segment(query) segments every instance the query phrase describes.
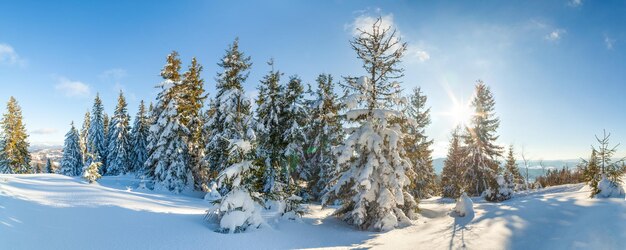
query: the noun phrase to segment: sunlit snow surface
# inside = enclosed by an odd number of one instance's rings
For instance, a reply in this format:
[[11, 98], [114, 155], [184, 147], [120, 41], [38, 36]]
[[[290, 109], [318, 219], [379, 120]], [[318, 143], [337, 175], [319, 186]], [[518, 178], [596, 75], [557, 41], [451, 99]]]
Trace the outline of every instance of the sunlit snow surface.
[[590, 199], [588, 188], [581, 184], [554, 187], [528, 193], [517, 194], [513, 199], [499, 203], [488, 203], [478, 198], [472, 198], [475, 212], [472, 216], [458, 217], [452, 211], [456, 202], [450, 199], [432, 198], [420, 202], [420, 217], [412, 226], [380, 234], [356, 230], [330, 215], [332, 208], [323, 209], [318, 205], [309, 205], [309, 213], [299, 221], [278, 218], [275, 211], [267, 211], [262, 215], [268, 223], [263, 228], [239, 234], [223, 234], [212, 231], [218, 227], [203, 220], [208, 204], [201, 193], [189, 193], [180, 195], [136, 189], [140, 182], [132, 177], [103, 177], [98, 184], [86, 184], [82, 179], [50, 174], [33, 175], [0, 175], [0, 249], [244, 249], [351, 248], [416, 249], [574, 249], [626, 249], [626, 202], [624, 198]]

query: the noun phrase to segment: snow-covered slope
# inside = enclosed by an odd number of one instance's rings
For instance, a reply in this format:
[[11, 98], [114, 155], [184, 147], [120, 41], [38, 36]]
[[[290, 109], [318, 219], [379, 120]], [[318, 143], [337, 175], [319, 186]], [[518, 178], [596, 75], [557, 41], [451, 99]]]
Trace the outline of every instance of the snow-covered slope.
[[80, 179], [51, 174], [33, 175], [0, 175], [0, 249], [282, 249], [305, 248], [370, 248], [405, 249], [484, 249], [626, 249], [626, 205], [624, 198], [590, 199], [582, 184], [560, 186], [520, 195], [503, 203], [487, 203], [474, 197], [474, 216], [457, 217], [451, 212], [455, 204], [454, 200], [435, 198], [420, 202], [421, 218], [410, 227], [380, 234], [355, 230], [337, 219], [328, 216], [333, 210], [314, 205], [309, 206], [310, 213], [300, 221], [282, 220], [270, 211], [263, 213], [268, 225], [261, 229], [240, 234], [221, 234], [213, 231], [216, 227], [205, 222], [202, 217], [209, 204], [201, 199], [201, 194], [176, 195], [136, 189], [138, 181], [130, 177], [104, 177], [99, 184], [86, 184]]

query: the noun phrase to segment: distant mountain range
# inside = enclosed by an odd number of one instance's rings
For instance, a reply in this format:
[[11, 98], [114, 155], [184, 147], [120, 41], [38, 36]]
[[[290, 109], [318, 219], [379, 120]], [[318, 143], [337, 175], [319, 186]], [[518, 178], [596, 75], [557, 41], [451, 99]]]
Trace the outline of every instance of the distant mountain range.
[[38, 165], [45, 165], [48, 158], [54, 165], [58, 166], [60, 161], [62, 157], [62, 151], [63, 147], [59, 145], [44, 145], [38, 144], [40, 145], [32, 145], [29, 149], [31, 156], [31, 165], [35, 166]]
[[[568, 168], [572, 169], [576, 167], [581, 161], [580, 159], [572, 159], [568, 160], [544, 160], [543, 165], [546, 171], [550, 169], [561, 169], [567, 166]], [[540, 160], [533, 160], [529, 161], [528, 174], [530, 180], [534, 180], [538, 176], [544, 175], [544, 170], [540, 165]], [[437, 158], [433, 160], [433, 166], [435, 170], [436, 174], [440, 175], [442, 171], [444, 164], [445, 158]], [[525, 175], [524, 161], [517, 161], [521, 174]]]

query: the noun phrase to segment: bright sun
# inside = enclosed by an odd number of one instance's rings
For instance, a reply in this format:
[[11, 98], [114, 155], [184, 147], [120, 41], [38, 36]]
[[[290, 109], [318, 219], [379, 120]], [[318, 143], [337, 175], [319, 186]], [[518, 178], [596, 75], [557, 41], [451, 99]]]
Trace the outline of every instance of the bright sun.
[[464, 103], [455, 103], [455, 104], [452, 108], [452, 109], [449, 113], [454, 123], [454, 125], [463, 125], [467, 124], [472, 116], [473, 112], [473, 110], [467, 105], [462, 104]]

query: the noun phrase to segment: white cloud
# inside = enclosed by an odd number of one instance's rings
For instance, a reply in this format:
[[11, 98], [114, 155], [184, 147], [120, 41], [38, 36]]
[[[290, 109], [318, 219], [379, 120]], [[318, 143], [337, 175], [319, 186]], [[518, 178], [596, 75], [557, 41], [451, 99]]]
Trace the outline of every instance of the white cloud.
[[90, 93], [90, 89], [88, 85], [82, 82], [78, 81], [73, 81], [64, 77], [59, 77], [58, 80], [59, 83], [55, 86], [55, 89], [64, 93], [66, 96], [71, 97], [88, 97]]
[[614, 46], [614, 44], [616, 41], [616, 40], [612, 38], [605, 34], [604, 37], [604, 41], [605, 45], [608, 50], [612, 50]]
[[24, 66], [26, 62], [26, 61], [19, 56], [13, 47], [7, 44], [0, 43], [0, 64], [13, 65], [17, 65]]
[[545, 39], [549, 41], [555, 42], [560, 40], [566, 32], [564, 29], [556, 29], [554, 30], [545, 36]]
[[110, 69], [105, 71], [99, 75], [99, 78], [104, 81], [111, 80], [118, 80], [127, 76], [127, 74], [126, 70], [117, 68], [115, 69]]
[[32, 131], [31, 130], [31, 134], [39, 134], [43, 135], [50, 134], [54, 134], [58, 132], [58, 130], [54, 128], [38, 128], [40, 129], [36, 129]]
[[412, 45], [408, 45], [407, 51], [405, 52], [406, 56], [410, 59], [416, 60], [420, 62], [424, 62], [430, 59], [430, 55], [427, 51], [423, 50], [416, 46]]
[[582, 6], [583, 2], [583, 0], [571, 0], [568, 2], [568, 6], [573, 7], [577, 7]]
[[[381, 28], [386, 29], [395, 29], [397, 37], [402, 38], [402, 34], [395, 23], [393, 14], [381, 15], [381, 9], [374, 9], [375, 15], [369, 15], [364, 12], [368, 11], [360, 11], [361, 15], [355, 18], [352, 23], [344, 25], [344, 29], [349, 30], [352, 35], [356, 36], [360, 35], [362, 31], [371, 32], [375, 23], [380, 16], [381, 22]], [[405, 60], [408, 62], [424, 62], [430, 59], [430, 54], [426, 51], [418, 46], [411, 44], [407, 44], [407, 50], [405, 53]]]

